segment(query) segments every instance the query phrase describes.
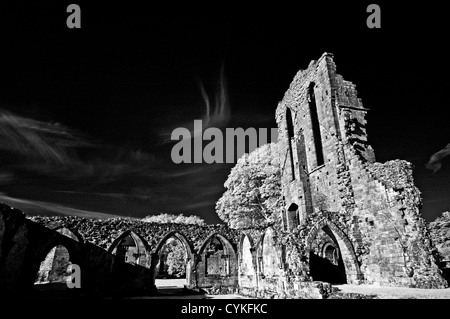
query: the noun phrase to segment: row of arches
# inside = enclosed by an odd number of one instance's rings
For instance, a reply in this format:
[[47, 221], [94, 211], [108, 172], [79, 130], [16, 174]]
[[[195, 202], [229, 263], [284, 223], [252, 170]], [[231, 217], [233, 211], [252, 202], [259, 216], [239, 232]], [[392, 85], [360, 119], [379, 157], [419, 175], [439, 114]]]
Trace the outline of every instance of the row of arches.
[[[355, 283], [362, 279], [362, 274], [360, 270], [358, 261], [352, 243], [343, 231], [332, 221], [327, 218], [323, 218], [314, 224], [311, 228], [307, 236], [303, 239], [306, 245], [308, 259], [307, 268], [310, 278], [314, 281], [320, 281], [329, 282], [334, 284], [351, 283]], [[289, 265], [285, 264], [284, 247], [280, 245], [276, 245], [274, 241], [274, 230], [270, 228], [264, 232], [259, 240], [255, 243], [251, 236], [245, 233], [242, 234], [240, 244], [239, 265], [240, 285], [248, 288], [257, 286], [267, 278], [272, 279], [280, 277], [284, 271], [288, 270]]]
[[[138, 234], [132, 231], [126, 231], [113, 241], [107, 251], [115, 261], [120, 261], [130, 265], [147, 268], [153, 275], [154, 284], [158, 287], [168, 287], [166, 280], [177, 280], [181, 286], [196, 287], [209, 287], [219, 284], [231, 286], [239, 282], [240, 287], [254, 288], [266, 282], [273, 283], [290, 267], [286, 264], [284, 247], [275, 243], [273, 229], [269, 228], [256, 240], [243, 232], [238, 247], [238, 253], [230, 242], [222, 235], [213, 233], [204, 240], [198, 249], [194, 250], [192, 243], [181, 233], [174, 231], [164, 236], [152, 251], [146, 241]], [[312, 280], [336, 283], [354, 283], [361, 279], [361, 273], [353, 247], [346, 235], [334, 222], [327, 218], [323, 218], [310, 227], [308, 234], [304, 239], [309, 254], [308, 269]], [[38, 261], [34, 273], [35, 286], [40, 288], [51, 285], [52, 289], [58, 286], [66, 290], [67, 270], [70, 263], [79, 264], [83, 248], [83, 242], [77, 234], [63, 227], [55, 231], [68, 238], [64, 241], [53, 241], [46, 243], [37, 251]]]
[[[233, 277], [237, 275], [237, 255], [234, 247], [225, 237], [217, 233], [212, 233], [205, 239], [197, 250], [182, 233], [175, 231], [170, 232], [162, 238], [154, 249], [150, 248], [147, 242], [143, 237], [131, 230], [127, 230], [115, 239], [106, 251], [113, 256], [115, 262], [119, 261], [127, 264], [146, 268], [153, 272], [153, 277], [156, 287], [195, 287], [210, 283], [219, 278]], [[71, 241], [46, 243], [37, 255], [38, 267], [34, 281], [36, 289], [42, 290], [46, 287], [66, 289], [66, 283], [70, 275], [68, 271], [69, 265], [78, 263], [81, 248], [83, 244], [82, 238], [76, 232], [64, 227], [59, 227], [56, 231], [81, 245], [72, 245]]]

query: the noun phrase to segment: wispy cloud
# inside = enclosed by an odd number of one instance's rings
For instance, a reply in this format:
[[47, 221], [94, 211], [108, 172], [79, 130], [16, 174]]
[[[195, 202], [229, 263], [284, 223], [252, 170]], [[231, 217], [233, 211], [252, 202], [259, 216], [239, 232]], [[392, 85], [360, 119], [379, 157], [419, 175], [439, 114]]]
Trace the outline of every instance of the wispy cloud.
[[204, 87], [202, 83], [200, 83], [200, 88], [203, 100], [205, 104], [206, 112], [203, 118], [203, 128], [212, 127], [221, 127], [226, 125], [230, 119], [231, 113], [228, 96], [227, 83], [224, 72], [224, 68], [222, 65], [219, 81], [219, 87], [215, 94], [214, 107], [211, 106], [211, 103]]
[[78, 137], [75, 132], [58, 123], [48, 123], [16, 115], [0, 108], [0, 150], [16, 153], [16, 154], [37, 160], [65, 165], [69, 164], [72, 156], [71, 151], [73, 148], [89, 146], [89, 143]]
[[78, 216], [88, 218], [108, 218], [121, 217], [121, 216], [112, 214], [108, 214], [94, 211], [84, 210], [66, 206], [61, 204], [47, 202], [16, 198], [11, 197], [5, 194], [0, 192], [0, 202], [6, 203], [8, 205], [19, 209], [23, 211], [29, 215], [42, 214], [53, 214], [74, 216]]
[[[222, 66], [218, 82], [213, 101], [208, 95], [203, 83], [199, 82], [200, 93], [204, 104], [204, 113], [201, 118], [203, 131], [210, 127], [224, 128], [228, 123], [231, 116], [231, 111], [228, 94], [227, 83], [224, 71], [224, 67]], [[171, 139], [171, 134], [174, 129], [178, 127], [187, 128], [190, 132], [191, 138], [202, 135], [204, 132], [194, 130], [194, 120], [198, 120], [193, 118], [189, 121], [183, 123], [179, 123], [171, 128], [163, 130], [160, 135], [163, 143], [169, 143], [173, 142]]]
[[[156, 156], [140, 150], [134, 150], [119, 146], [106, 145], [100, 142], [93, 142], [79, 132], [58, 123], [41, 121], [14, 114], [0, 108], [0, 152], [7, 154], [12, 158], [8, 166], [13, 169], [32, 172], [42, 175], [52, 176], [71, 181], [89, 178], [91, 183], [105, 183], [117, 180], [126, 176], [139, 174], [147, 176], [153, 174], [152, 169], [158, 161]], [[82, 151], [91, 155], [83, 158], [78, 154]], [[7, 173], [1, 173], [0, 180], [5, 179]]]
[[96, 155], [92, 158], [87, 160], [81, 160], [77, 158], [71, 158], [70, 164], [65, 166], [51, 165], [47, 163], [31, 163], [27, 162], [16, 166], [25, 170], [29, 170], [50, 176], [56, 176], [71, 181], [91, 179], [91, 182], [97, 184], [112, 182], [128, 176], [152, 176], [155, 172], [154, 168], [158, 160], [156, 156], [150, 154], [146, 154], [140, 151], [127, 150], [117, 148], [117, 155], [108, 156]]
[[433, 154], [431, 156], [427, 164], [425, 165], [427, 169], [432, 170], [434, 174], [435, 173], [441, 169], [442, 165], [442, 160], [446, 157], [450, 155], [450, 144], [444, 147], [444, 148]]
[[52, 190], [52, 192], [64, 194], [89, 196], [100, 197], [108, 199], [114, 199], [127, 201], [128, 200], [143, 200], [141, 201], [152, 200], [162, 201], [165, 199], [169, 200], [169, 196], [163, 196], [159, 193], [155, 193], [155, 188], [133, 188], [126, 192], [96, 192], [76, 191]]

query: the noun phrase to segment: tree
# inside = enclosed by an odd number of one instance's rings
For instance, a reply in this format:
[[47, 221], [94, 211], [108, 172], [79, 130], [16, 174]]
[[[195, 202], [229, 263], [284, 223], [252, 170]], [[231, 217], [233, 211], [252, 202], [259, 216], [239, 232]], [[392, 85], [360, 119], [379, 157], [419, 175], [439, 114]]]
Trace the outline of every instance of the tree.
[[173, 241], [172, 249], [167, 256], [166, 263], [168, 267], [167, 271], [169, 275], [172, 275], [178, 277], [185, 277], [186, 273], [187, 254], [185, 249], [181, 243], [177, 240]]
[[428, 224], [428, 228], [430, 232], [431, 238], [437, 249], [442, 260], [450, 260], [450, 212], [444, 212], [433, 221]]
[[216, 210], [220, 218], [227, 223], [232, 228], [240, 229], [258, 226], [265, 226], [273, 223], [280, 214], [283, 207], [281, 192], [281, 174], [280, 163], [278, 153], [278, 145], [274, 143], [269, 143], [258, 148], [249, 154], [244, 154], [232, 169], [224, 185], [226, 189], [223, 195], [216, 204]]
[[179, 240], [174, 238], [169, 238], [161, 250], [160, 258], [163, 258], [163, 262], [164, 268], [162, 272], [172, 276], [179, 277], [185, 277], [186, 273], [187, 253], [183, 245]]
[[[162, 269], [162, 273], [177, 277], [184, 277], [186, 274], [187, 253], [185, 248], [179, 240], [175, 238], [169, 238], [161, 249], [160, 256], [163, 260], [164, 269]], [[145, 222], [164, 224], [168, 223], [183, 224], [205, 225], [205, 221], [196, 215], [186, 216], [182, 214], [177, 215], [173, 214], [160, 214], [158, 215], [153, 215], [147, 216], [142, 219]], [[160, 273], [159, 268], [157, 273]]]
[[142, 221], [147, 222], [163, 224], [168, 223], [182, 224], [186, 224], [205, 225], [205, 221], [203, 219], [196, 215], [186, 216], [182, 214], [177, 215], [175, 214], [160, 214], [158, 215], [150, 215], [143, 218]]

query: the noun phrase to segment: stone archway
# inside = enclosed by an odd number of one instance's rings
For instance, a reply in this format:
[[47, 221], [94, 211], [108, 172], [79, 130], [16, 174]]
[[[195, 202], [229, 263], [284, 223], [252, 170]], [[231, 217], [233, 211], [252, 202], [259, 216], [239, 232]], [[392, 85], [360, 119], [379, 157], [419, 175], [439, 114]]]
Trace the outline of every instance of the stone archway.
[[258, 252], [258, 264], [259, 274], [265, 277], [271, 277], [280, 275], [280, 263], [278, 247], [275, 244], [273, 237], [274, 236], [273, 229], [269, 228], [264, 232], [261, 238], [259, 247]]
[[148, 245], [146, 241], [139, 235], [133, 231], [127, 230], [114, 240], [107, 250], [111, 254], [115, 255], [115, 258], [130, 264], [140, 265], [146, 268], [150, 268], [150, 260], [148, 250]]
[[253, 240], [248, 234], [242, 233], [239, 246], [239, 261], [238, 265], [239, 273], [239, 284], [240, 288], [246, 287], [250, 288], [254, 288], [257, 284], [256, 272], [257, 266], [256, 268], [255, 249]]
[[35, 285], [50, 284], [65, 284], [67, 281], [68, 276], [69, 278], [68, 268], [71, 263], [70, 259], [70, 254], [66, 247], [62, 245], [57, 245], [52, 248], [47, 254], [44, 259], [40, 264], [39, 270], [36, 276]]
[[[162, 238], [157, 245], [152, 256], [152, 270], [154, 274], [155, 282], [157, 279], [158, 283], [154, 285], [157, 287], [167, 285], [174, 287], [182, 286], [191, 287], [195, 287], [195, 281], [192, 273], [193, 271], [194, 255], [192, 251], [192, 246], [184, 235], [176, 231], [171, 231]], [[180, 272], [180, 267], [184, 267], [184, 275], [180, 276], [186, 278], [183, 280], [176, 280]], [[171, 279], [167, 280], [162, 279], [167, 276], [172, 277]], [[169, 261], [170, 265], [166, 265]]]
[[41, 291], [67, 290], [67, 280], [71, 273], [69, 273], [69, 266], [72, 264], [80, 264], [79, 247], [78, 248], [79, 243], [65, 237], [61, 237], [50, 241], [49, 241], [37, 249], [31, 268], [31, 274], [34, 285], [34, 289]]
[[253, 252], [254, 252], [254, 243], [252, 238], [244, 232], [241, 236], [239, 247], [239, 263], [240, 269], [242, 274], [254, 275], [256, 273], [255, 268], [255, 260]]
[[[330, 278], [330, 277], [320, 272], [321, 271], [329, 269], [329, 267], [323, 267], [320, 269], [313, 267], [320, 267], [324, 261], [318, 260], [313, 250], [313, 244], [320, 232], [325, 232], [332, 240], [332, 246], [335, 246], [338, 260], [337, 268], [336, 268], [331, 271], [336, 271], [338, 277], [331, 276], [332, 280], [342, 281], [353, 284], [358, 283], [362, 280], [363, 276], [359, 266], [353, 246], [347, 236], [334, 222], [327, 218], [320, 219], [320, 221], [313, 225], [308, 235], [305, 239], [307, 254], [310, 258], [309, 262], [310, 274], [314, 280], [317, 278]], [[331, 245], [323, 245], [325, 249]]]
[[[69, 252], [68, 245], [67, 243], [59, 242], [57, 243], [48, 243], [39, 253], [37, 259], [42, 261], [39, 264], [39, 269], [36, 274], [34, 285], [40, 289], [45, 290], [44, 286], [52, 286], [52, 289], [61, 290], [67, 289], [67, 281], [70, 275], [69, 270], [69, 266], [74, 263], [74, 253]], [[54, 229], [58, 233], [80, 243], [82, 238], [77, 234], [68, 228], [63, 226], [61, 226]], [[74, 251], [71, 247], [70, 251]], [[54, 246], [50, 248], [49, 246]]]
[[224, 287], [237, 285], [238, 277], [238, 263], [237, 254], [232, 244], [223, 236], [217, 233], [213, 233], [208, 236], [198, 250], [196, 268], [196, 279], [199, 287], [211, 287], [217, 285]]

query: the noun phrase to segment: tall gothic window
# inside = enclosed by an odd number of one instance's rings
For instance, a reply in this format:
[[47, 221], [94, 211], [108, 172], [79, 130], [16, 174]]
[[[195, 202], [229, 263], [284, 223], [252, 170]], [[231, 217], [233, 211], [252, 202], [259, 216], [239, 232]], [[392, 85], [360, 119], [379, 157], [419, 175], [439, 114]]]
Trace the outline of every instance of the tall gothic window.
[[313, 136], [316, 156], [317, 166], [324, 164], [324, 159], [321, 135], [317, 109], [315, 96], [314, 91], [314, 87], [315, 85], [313, 81], [309, 86], [308, 93], [308, 99], [311, 119], [312, 125]]
[[286, 114], [287, 128], [288, 135], [289, 149], [290, 156], [291, 168], [292, 180], [296, 179], [295, 178], [295, 168], [293, 152], [293, 143], [294, 133], [292, 116], [290, 108], [287, 108]]

